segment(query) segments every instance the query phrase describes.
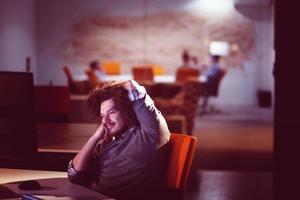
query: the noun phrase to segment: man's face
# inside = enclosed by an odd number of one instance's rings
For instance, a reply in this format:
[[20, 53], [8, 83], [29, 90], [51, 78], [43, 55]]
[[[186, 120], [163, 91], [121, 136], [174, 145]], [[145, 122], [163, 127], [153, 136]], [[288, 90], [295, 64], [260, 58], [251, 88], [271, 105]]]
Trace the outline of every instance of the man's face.
[[114, 101], [111, 97], [110, 99], [107, 100], [102, 102], [102, 103], [100, 106], [100, 115], [102, 119], [102, 123], [104, 124], [107, 129], [110, 136], [115, 136], [122, 133], [126, 125], [122, 113], [118, 110]]

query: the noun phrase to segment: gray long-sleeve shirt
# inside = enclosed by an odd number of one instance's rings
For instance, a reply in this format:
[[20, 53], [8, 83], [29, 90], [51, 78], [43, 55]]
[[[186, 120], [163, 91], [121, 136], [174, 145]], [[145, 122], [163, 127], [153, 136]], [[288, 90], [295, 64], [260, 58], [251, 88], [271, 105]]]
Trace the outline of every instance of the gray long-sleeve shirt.
[[144, 88], [133, 81], [136, 88], [129, 92], [129, 97], [133, 102], [133, 108], [139, 122], [139, 126], [131, 127], [124, 133], [115, 140], [110, 142], [104, 146], [97, 146], [94, 152], [91, 170], [87, 172], [77, 172], [74, 168], [71, 161], [68, 167], [68, 175], [71, 182], [88, 186], [95, 190], [108, 195], [114, 195], [140, 184], [143, 184], [149, 177], [153, 178], [160, 175], [158, 168], [163, 166], [158, 164], [157, 155], [158, 149], [168, 142], [170, 135], [165, 119], [160, 112], [155, 106], [152, 99], [146, 93]]

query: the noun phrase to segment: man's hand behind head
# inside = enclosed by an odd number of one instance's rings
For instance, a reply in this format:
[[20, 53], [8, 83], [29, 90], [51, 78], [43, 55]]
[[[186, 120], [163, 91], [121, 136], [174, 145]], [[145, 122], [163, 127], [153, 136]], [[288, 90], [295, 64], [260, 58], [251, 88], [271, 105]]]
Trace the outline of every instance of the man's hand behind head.
[[127, 80], [129, 81], [121, 82], [120, 85], [122, 85], [125, 89], [129, 90], [133, 90], [134, 88], [133, 82], [132, 81], [134, 80]]

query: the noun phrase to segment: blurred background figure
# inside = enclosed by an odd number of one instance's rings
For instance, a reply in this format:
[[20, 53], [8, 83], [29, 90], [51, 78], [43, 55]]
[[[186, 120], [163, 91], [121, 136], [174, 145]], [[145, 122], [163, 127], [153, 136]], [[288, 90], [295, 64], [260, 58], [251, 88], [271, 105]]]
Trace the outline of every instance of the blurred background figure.
[[221, 66], [220, 61], [221, 57], [218, 55], [211, 55], [210, 58], [211, 63], [207, 70], [205, 74], [206, 80], [205, 82], [210, 82], [218, 76], [221, 72]]
[[193, 65], [192, 61], [191, 56], [187, 50], [185, 49], [182, 53], [182, 63], [179, 67], [179, 68], [182, 67], [192, 67]]
[[[201, 105], [201, 113], [205, 113], [212, 108], [208, 108], [208, 98], [211, 96], [218, 96], [219, 85], [226, 72], [226, 71], [225, 67], [220, 64], [220, 62], [221, 56], [217, 55], [211, 55], [210, 59], [211, 63], [208, 67], [207, 71], [204, 74], [201, 78], [202, 83], [203, 87], [202, 94], [203, 97], [203, 101]], [[214, 109], [213, 106], [212, 109]]]
[[92, 61], [89, 66], [90, 70], [94, 72], [95, 73], [99, 80], [103, 80], [105, 78], [105, 74], [100, 63], [99, 62], [95, 60], [96, 61]]
[[89, 67], [85, 72], [88, 77], [88, 84], [89, 89], [94, 89], [97, 85], [99, 83], [105, 79], [105, 73], [103, 71], [101, 66], [99, 62], [95, 60], [96, 61], [92, 61], [89, 65]]

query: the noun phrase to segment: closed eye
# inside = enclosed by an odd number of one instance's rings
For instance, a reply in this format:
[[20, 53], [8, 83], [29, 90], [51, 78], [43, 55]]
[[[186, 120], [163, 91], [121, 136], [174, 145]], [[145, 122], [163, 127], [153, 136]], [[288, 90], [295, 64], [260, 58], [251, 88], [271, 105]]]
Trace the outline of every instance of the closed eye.
[[[107, 111], [106, 115], [114, 114], [118, 112], [117, 108], [115, 107], [113, 107]], [[100, 114], [101, 119], [102, 118], [105, 117], [105, 114]]]
[[113, 111], [108, 112], [108, 114], [112, 114], [116, 113], [116, 110], [111, 110]]

